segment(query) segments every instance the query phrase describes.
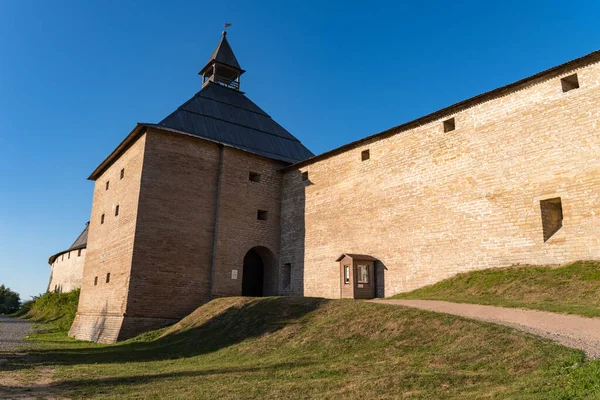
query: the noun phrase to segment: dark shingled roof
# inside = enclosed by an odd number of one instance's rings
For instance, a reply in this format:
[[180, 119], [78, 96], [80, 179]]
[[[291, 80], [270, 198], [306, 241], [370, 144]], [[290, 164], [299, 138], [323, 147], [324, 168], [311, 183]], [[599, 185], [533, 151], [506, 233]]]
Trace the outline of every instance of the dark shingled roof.
[[55, 260], [57, 258], [61, 255], [70, 251], [82, 249], [87, 247], [87, 242], [89, 226], [89, 221], [85, 228], [78, 237], [75, 241], [68, 249], [55, 254], [49, 258], [49, 264], [52, 264]]
[[215, 61], [222, 63], [240, 70], [242, 70], [236, 58], [230, 45], [226, 38], [226, 34], [223, 34], [222, 38], [217, 47], [212, 54], [207, 64], [207, 65], [211, 64]]
[[249, 99], [241, 92], [210, 82], [205, 87], [157, 125], [162, 127], [225, 144], [269, 158], [291, 163], [302, 161], [314, 155], [298, 140]]

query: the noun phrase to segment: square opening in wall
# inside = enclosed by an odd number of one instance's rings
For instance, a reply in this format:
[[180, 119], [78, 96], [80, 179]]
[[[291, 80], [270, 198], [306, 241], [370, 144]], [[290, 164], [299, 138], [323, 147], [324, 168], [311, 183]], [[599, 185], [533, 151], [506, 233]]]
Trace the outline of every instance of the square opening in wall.
[[363, 150], [361, 153], [361, 160], [364, 161], [369, 160], [370, 158], [370, 152], [367, 148], [367, 150]]
[[264, 210], [258, 210], [257, 213], [257, 218], [258, 220], [262, 220], [264, 221], [268, 220], [268, 212]]
[[561, 83], [563, 92], [567, 92], [574, 89], [578, 89], [579, 87], [578, 77], [577, 74], [572, 74], [574, 75], [571, 75], [561, 79]]
[[540, 205], [542, 221], [543, 234], [544, 242], [548, 241], [562, 226], [563, 217], [561, 197], [556, 198], [541, 200]]
[[283, 265], [282, 272], [282, 279], [283, 287], [286, 289], [290, 287], [291, 283], [291, 263], [287, 263]]
[[249, 180], [252, 182], [260, 182], [260, 177], [262, 176], [258, 173], [254, 172], [249, 172]]
[[308, 173], [309, 172], [302, 172], [301, 177], [302, 181], [308, 181], [309, 178]]
[[444, 130], [445, 133], [456, 130], [455, 121], [454, 117], [449, 119], [443, 122], [443, 126]]

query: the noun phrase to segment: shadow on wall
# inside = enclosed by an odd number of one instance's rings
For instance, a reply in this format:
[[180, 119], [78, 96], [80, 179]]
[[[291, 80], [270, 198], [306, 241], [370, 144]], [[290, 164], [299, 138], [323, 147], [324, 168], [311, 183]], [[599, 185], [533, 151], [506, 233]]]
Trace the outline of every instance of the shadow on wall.
[[[106, 323], [106, 315], [108, 307], [108, 302], [106, 302], [102, 308], [101, 313], [101, 317], [96, 320], [93, 325], [88, 340], [91, 341], [97, 342], [104, 332], [105, 327]], [[72, 331], [73, 327], [72, 324], [69, 334], [72, 338], [76, 333]]]
[[104, 332], [106, 321], [106, 314], [108, 307], [108, 302], [106, 301], [101, 311], [101, 313], [102, 317], [94, 323], [94, 325], [92, 329], [92, 341], [93, 341], [97, 342]]
[[[195, 326], [193, 320], [188, 319], [180, 332], [170, 334], [156, 340], [143, 341], [143, 336], [134, 341], [108, 346], [100, 345], [92, 348], [76, 349], [31, 350], [31, 354], [36, 356], [36, 362], [24, 364], [23, 368], [29, 368], [46, 363], [65, 365], [151, 361], [190, 357], [211, 353], [242, 342], [247, 339], [254, 338], [273, 333], [293, 323], [302, 324], [302, 317], [329, 302], [324, 299], [295, 297], [279, 298], [274, 297], [259, 300], [251, 298], [231, 298], [223, 301], [233, 301], [229, 307]], [[190, 317], [202, 320], [207, 311], [200, 309], [197, 317], [193, 313]]]
[[[280, 293], [283, 295], [304, 296], [304, 278], [305, 244], [306, 234], [305, 230], [306, 196], [306, 188], [313, 185], [308, 176], [308, 173], [303, 173], [299, 170], [287, 172], [290, 184], [282, 189], [286, 191], [282, 208], [282, 246], [280, 250]], [[284, 269], [289, 267], [289, 273]]]
[[375, 298], [385, 298], [385, 276], [388, 269], [380, 260], [377, 260], [374, 265], [375, 269], [375, 286], [376, 284], [375, 293]]

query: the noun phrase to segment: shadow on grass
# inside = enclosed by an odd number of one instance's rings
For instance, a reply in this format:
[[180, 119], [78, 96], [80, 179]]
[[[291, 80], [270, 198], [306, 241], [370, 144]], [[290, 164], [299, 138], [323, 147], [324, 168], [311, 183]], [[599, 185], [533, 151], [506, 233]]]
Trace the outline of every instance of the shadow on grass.
[[[312, 298], [289, 298], [274, 297], [252, 300], [238, 306], [233, 306], [214, 316], [200, 325], [177, 333], [167, 335], [151, 341], [130, 341], [115, 345], [77, 348], [71, 347], [56, 349], [36, 349], [35, 346], [28, 351], [29, 358], [15, 368], [27, 368], [37, 365], [67, 365], [153, 361], [191, 357], [211, 353], [247, 340], [275, 332], [290, 324], [297, 323], [302, 317], [323, 305], [328, 300]], [[63, 345], [70, 345], [67, 341]], [[72, 342], [75, 346], [79, 342]]]
[[[282, 363], [252, 367], [238, 367], [211, 369], [192, 371], [186, 371], [168, 372], [155, 374], [135, 375], [90, 379], [78, 379], [66, 380], [49, 384], [44, 389], [49, 393], [56, 390], [73, 392], [82, 391], [90, 391], [90, 388], [96, 388], [91, 391], [98, 393], [110, 392], [111, 388], [117, 386], [142, 385], [164, 380], [171, 379], [197, 377], [206, 377], [216, 375], [260, 373], [310, 366], [315, 363], [309, 362], [295, 362], [293, 363]], [[13, 386], [3, 386], [3, 390], [8, 393], [23, 390], [23, 387]]]

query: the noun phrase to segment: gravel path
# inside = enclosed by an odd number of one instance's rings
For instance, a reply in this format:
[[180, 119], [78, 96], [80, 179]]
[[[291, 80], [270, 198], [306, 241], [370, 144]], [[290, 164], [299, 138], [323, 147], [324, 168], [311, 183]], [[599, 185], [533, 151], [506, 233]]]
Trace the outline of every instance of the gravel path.
[[29, 321], [10, 317], [2, 315], [0, 315], [0, 350], [7, 350], [19, 345], [23, 344], [23, 338], [31, 332], [33, 323]]
[[480, 305], [428, 300], [370, 300], [376, 303], [392, 305], [398, 305], [446, 313], [508, 326], [550, 339], [560, 343], [565, 346], [583, 350], [589, 357], [600, 358], [600, 318], [592, 318], [532, 310]]

